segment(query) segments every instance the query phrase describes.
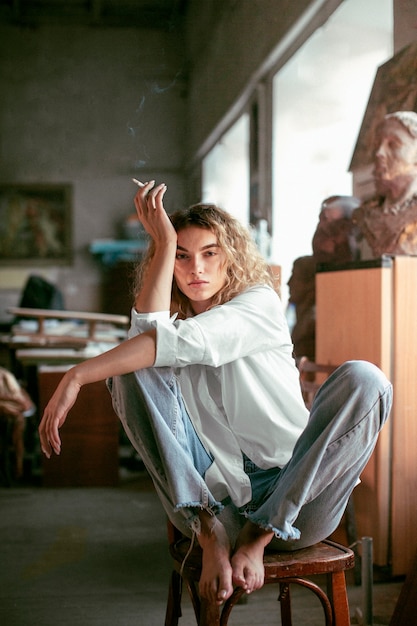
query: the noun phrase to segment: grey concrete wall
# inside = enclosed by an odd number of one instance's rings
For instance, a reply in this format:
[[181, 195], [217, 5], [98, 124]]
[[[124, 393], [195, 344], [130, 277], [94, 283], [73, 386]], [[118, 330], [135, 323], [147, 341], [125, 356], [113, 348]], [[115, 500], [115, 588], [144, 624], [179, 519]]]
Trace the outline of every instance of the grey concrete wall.
[[134, 210], [133, 199], [136, 188], [130, 180], [132, 175], [147, 180], [154, 178], [167, 183], [170, 191], [166, 200], [167, 209], [183, 204], [184, 193], [183, 162], [183, 142], [185, 119], [185, 94], [182, 35], [154, 30], [76, 27], [52, 25], [29, 29], [0, 24], [0, 183], [70, 183], [73, 188], [73, 231], [74, 263], [71, 267], [27, 268], [0, 267], [0, 288], [21, 288], [29, 271], [39, 271], [64, 289], [67, 309], [100, 310], [100, 266], [87, 250], [92, 239], [117, 236], [119, 222]]

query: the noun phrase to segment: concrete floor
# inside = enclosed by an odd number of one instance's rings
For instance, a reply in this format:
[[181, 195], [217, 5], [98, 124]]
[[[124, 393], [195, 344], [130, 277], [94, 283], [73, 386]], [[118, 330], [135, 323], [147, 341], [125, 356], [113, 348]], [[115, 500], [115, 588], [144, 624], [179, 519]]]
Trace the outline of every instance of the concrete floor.
[[[122, 480], [118, 488], [74, 488], [50, 489], [34, 486], [23, 486], [0, 489], [0, 624], [6, 626], [145, 626], [162, 626], [164, 622], [166, 597], [171, 566], [167, 548], [165, 520], [164, 514], [146, 474], [139, 474], [132, 480]], [[277, 589], [272, 584], [249, 597], [248, 603], [236, 606], [229, 621], [230, 626], [278, 626], [280, 622]], [[374, 626], [389, 624], [402, 584], [398, 581], [373, 584]], [[322, 626], [323, 617], [317, 600], [308, 591], [294, 589], [295, 624], [306, 626]], [[361, 588], [355, 585], [348, 574], [348, 587], [352, 624], [359, 624], [362, 601]], [[195, 626], [195, 620], [189, 599], [185, 596], [180, 626]]]

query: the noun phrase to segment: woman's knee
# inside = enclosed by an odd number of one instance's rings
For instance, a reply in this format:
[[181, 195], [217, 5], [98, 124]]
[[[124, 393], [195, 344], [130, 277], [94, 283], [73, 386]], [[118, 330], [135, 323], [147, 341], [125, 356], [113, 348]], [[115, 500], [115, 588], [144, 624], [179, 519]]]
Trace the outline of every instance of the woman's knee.
[[378, 404], [381, 415], [381, 424], [385, 421], [391, 408], [392, 396], [392, 386], [382, 371], [372, 363], [362, 360], [352, 360], [344, 363], [327, 379], [318, 392], [313, 405], [313, 409], [328, 407], [334, 412], [335, 407], [342, 407], [346, 410], [356, 412], [360, 406], [362, 411], [368, 411]]
[[380, 421], [381, 425], [387, 420], [392, 404], [392, 385], [380, 368], [370, 362], [362, 360], [356, 360], [354, 361], [348, 361], [339, 367], [335, 372], [336, 378], [335, 391], [342, 390], [345, 394], [345, 402], [349, 403], [357, 401], [361, 402], [365, 401], [374, 407], [379, 406]]
[[360, 387], [379, 389], [380, 396], [384, 394], [386, 390], [390, 388], [391, 384], [381, 369], [372, 363], [364, 360], [351, 360], [344, 363], [334, 372], [334, 376], [348, 380], [353, 389]]

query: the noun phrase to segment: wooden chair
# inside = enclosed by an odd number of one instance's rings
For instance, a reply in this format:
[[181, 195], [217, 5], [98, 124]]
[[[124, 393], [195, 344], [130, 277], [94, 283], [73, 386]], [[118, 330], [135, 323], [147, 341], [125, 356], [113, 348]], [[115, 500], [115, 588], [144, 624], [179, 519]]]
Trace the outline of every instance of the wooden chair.
[[318, 390], [327, 377], [337, 369], [337, 365], [325, 364], [319, 364], [309, 360], [306, 356], [302, 356], [299, 360], [297, 364], [300, 374], [300, 380], [304, 401], [308, 409], [310, 409], [315, 396]]
[[[265, 575], [265, 584], [279, 584], [279, 598], [281, 606], [281, 626], [292, 626], [290, 584], [297, 584], [310, 589], [319, 599], [323, 608], [326, 626], [350, 626], [350, 619], [346, 588], [345, 571], [355, 566], [355, 554], [351, 549], [329, 540], [326, 540], [311, 547], [291, 552], [266, 551], [264, 559]], [[198, 626], [227, 626], [229, 617], [233, 608], [244, 594], [244, 590], [238, 587], [222, 607], [211, 604], [198, 596], [198, 583], [201, 572], [201, 548], [197, 545], [190, 551], [190, 540], [185, 537], [168, 522], [168, 535], [174, 566], [171, 578], [166, 614], [165, 626], [177, 626], [181, 613], [181, 601], [182, 589], [184, 582], [191, 598]], [[337, 366], [317, 364], [302, 356], [298, 364], [303, 395], [307, 407], [310, 408], [315, 395], [323, 381], [335, 370]], [[353, 502], [349, 501], [345, 516], [348, 541], [356, 541], [356, 529]], [[326, 575], [327, 594], [307, 576]]]
[[[326, 540], [311, 547], [291, 552], [266, 551], [264, 559], [265, 575], [265, 584], [278, 584], [282, 626], [292, 626], [290, 585], [298, 584], [312, 591], [320, 600], [324, 614], [325, 626], [350, 626], [350, 618], [346, 586], [345, 571], [354, 566], [354, 554], [350, 549], [333, 542]], [[181, 613], [182, 585], [186, 585], [191, 598], [198, 626], [227, 626], [231, 611], [245, 592], [242, 588], [236, 588], [231, 596], [222, 607], [209, 603], [198, 596], [198, 583], [201, 572], [201, 563], [202, 551], [197, 543], [190, 551], [191, 540], [182, 535], [168, 521], [168, 534], [170, 541], [170, 551], [174, 565], [171, 577], [166, 613], [165, 626], [177, 626]], [[327, 586], [327, 593], [308, 577], [325, 574]]]

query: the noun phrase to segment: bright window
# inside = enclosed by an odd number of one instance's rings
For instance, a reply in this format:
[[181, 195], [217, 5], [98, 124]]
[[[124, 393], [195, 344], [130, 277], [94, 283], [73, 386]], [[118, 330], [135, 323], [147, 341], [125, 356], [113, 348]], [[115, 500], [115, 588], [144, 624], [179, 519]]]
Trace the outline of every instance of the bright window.
[[202, 197], [204, 202], [214, 203], [223, 208], [248, 226], [249, 220], [249, 116], [244, 113], [206, 156], [203, 161], [202, 168]]
[[286, 284], [290, 276], [293, 262], [299, 256], [311, 254], [311, 242], [317, 223], [321, 202], [330, 195], [352, 195], [352, 181], [348, 169], [378, 66], [392, 57], [393, 8], [391, 0], [345, 0], [324, 25], [313, 34], [274, 78], [273, 89], [273, 231], [272, 260], [282, 266], [282, 296], [285, 304], [288, 298]]

